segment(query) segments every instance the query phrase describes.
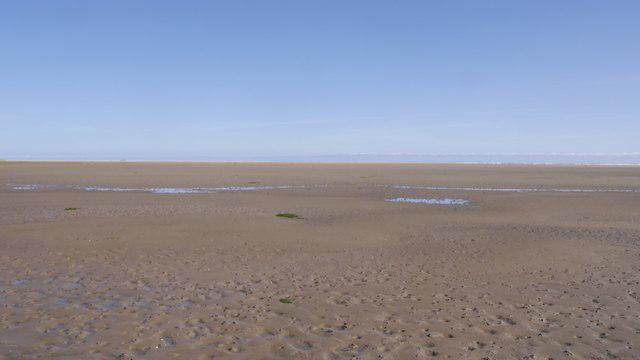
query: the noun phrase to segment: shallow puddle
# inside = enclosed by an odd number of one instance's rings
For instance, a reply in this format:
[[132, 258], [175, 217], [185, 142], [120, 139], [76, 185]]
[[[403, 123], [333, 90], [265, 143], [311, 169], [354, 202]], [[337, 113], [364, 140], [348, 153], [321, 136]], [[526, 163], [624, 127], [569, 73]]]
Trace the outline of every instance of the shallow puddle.
[[435, 186], [418, 186], [398, 185], [394, 185], [393, 188], [398, 189], [409, 189], [432, 190], [448, 190], [465, 191], [488, 192], [513, 192], [517, 193], [540, 192], [552, 192], [575, 193], [640, 193], [640, 189], [592, 189], [570, 188], [562, 189], [564, 188], [499, 188], [477, 187], [457, 187]]
[[65, 307], [69, 305], [70, 305], [70, 301], [68, 299], [64, 298], [60, 298], [56, 300], [56, 305]]
[[24, 191], [29, 191], [53, 189], [61, 189], [80, 190], [92, 192], [145, 192], [157, 194], [192, 194], [211, 193], [224, 192], [247, 191], [273, 190], [294, 188], [299, 186], [284, 185], [276, 186], [240, 186], [218, 187], [153, 187], [131, 188], [119, 187], [97, 186], [63, 185], [29, 184], [10, 185], [13, 190]]
[[418, 204], [441, 205], [465, 205], [469, 203], [469, 201], [464, 199], [442, 198], [407, 198], [399, 197], [401, 198], [386, 199], [386, 201], [391, 202], [413, 203]]

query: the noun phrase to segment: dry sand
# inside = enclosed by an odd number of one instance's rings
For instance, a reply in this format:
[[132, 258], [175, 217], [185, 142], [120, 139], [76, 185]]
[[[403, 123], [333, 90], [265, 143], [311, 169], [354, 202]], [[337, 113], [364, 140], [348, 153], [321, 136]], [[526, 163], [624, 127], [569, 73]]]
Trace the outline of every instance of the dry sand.
[[[0, 359], [210, 359], [640, 359], [640, 192], [493, 192], [396, 188], [392, 185], [507, 188], [640, 189], [640, 168], [632, 167], [327, 164], [18, 163], [0, 162]], [[261, 186], [292, 185], [287, 189], [187, 194], [161, 194], [142, 192], [89, 192], [70, 186], [94, 186], [127, 188]], [[385, 202], [397, 198], [449, 198], [470, 200], [468, 205], [439, 205]], [[275, 217], [281, 211], [298, 214], [301, 220]], [[31, 190], [13, 188], [27, 184], [49, 185]]]

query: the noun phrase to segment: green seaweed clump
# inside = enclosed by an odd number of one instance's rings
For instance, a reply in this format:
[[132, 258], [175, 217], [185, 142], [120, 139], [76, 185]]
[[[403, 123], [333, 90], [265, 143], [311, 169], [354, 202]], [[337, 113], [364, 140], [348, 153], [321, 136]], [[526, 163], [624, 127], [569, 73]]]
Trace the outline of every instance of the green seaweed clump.
[[275, 215], [278, 217], [280, 217], [292, 219], [299, 219], [301, 218], [297, 215], [292, 213], [279, 213]]
[[284, 298], [279, 299], [280, 303], [287, 304], [291, 304], [294, 302], [289, 298], [286, 297]]

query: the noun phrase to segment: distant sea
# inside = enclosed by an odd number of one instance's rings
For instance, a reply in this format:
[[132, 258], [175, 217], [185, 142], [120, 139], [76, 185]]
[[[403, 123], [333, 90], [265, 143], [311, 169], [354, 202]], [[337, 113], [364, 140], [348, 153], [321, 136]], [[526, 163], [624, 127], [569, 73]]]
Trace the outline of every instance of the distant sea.
[[200, 155], [140, 157], [127, 157], [123, 156], [99, 157], [63, 156], [32, 157], [26, 156], [7, 158], [7, 160], [26, 160], [35, 161], [39, 160], [52, 161], [148, 161], [223, 162], [307, 162], [326, 163], [330, 162], [345, 163], [445, 163], [476, 164], [538, 164], [561, 165], [640, 165], [640, 152], [638, 153], [612, 154], [347, 154], [296, 156], [222, 156]]

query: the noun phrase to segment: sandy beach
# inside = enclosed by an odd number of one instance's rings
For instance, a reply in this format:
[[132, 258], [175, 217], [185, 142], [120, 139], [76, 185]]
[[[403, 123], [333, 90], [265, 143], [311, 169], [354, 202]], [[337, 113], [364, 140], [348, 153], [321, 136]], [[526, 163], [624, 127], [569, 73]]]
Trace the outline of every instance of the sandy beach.
[[353, 164], [54, 162], [0, 162], [0, 359], [534, 359], [640, 359], [640, 167], [471, 165]]

